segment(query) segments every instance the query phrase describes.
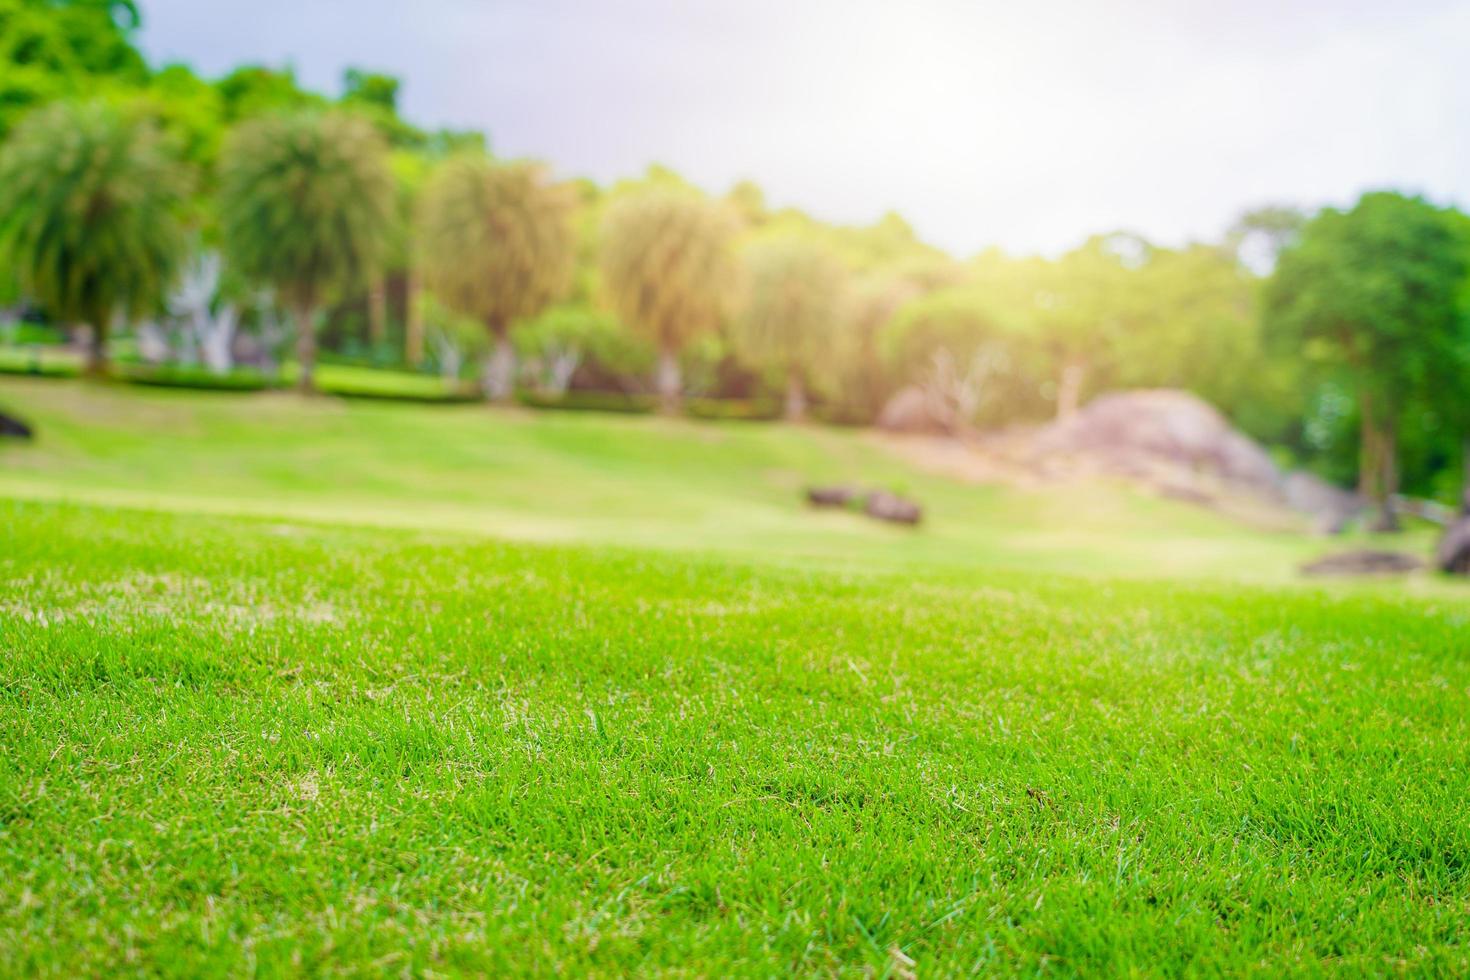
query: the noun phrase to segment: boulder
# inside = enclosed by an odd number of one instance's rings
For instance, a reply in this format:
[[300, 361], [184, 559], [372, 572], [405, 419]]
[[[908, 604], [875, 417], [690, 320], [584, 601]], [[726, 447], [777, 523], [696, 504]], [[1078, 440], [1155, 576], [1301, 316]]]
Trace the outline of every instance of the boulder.
[[1470, 574], [1470, 514], [1464, 514], [1447, 527], [1437, 546], [1435, 560], [1436, 567], [1446, 573], [1464, 576]]
[[950, 430], [948, 423], [936, 414], [933, 402], [922, 388], [912, 385], [900, 389], [885, 403], [876, 421], [878, 427], [886, 431], [916, 434], [948, 434]]
[[1265, 449], [1232, 427], [1220, 412], [1201, 399], [1183, 391], [1158, 389], [1113, 393], [1100, 396], [1072, 416], [1049, 425], [1037, 434], [1034, 444], [1037, 453], [1059, 453], [1089, 456], [1107, 470], [1130, 477], [1151, 466], [1166, 466], [1193, 473], [1203, 473], [1232, 486], [1279, 500], [1282, 492], [1282, 476]]
[[858, 492], [854, 487], [843, 485], [833, 486], [815, 486], [807, 488], [806, 495], [808, 503], [816, 507], [846, 507], [857, 498]]
[[1417, 556], [1403, 552], [1363, 549], [1329, 555], [1303, 565], [1301, 569], [1302, 573], [1311, 576], [1358, 576], [1403, 574], [1420, 570], [1425, 567], [1425, 562]]
[[0, 437], [13, 437], [27, 440], [33, 438], [33, 430], [27, 423], [16, 417], [0, 412]]
[[1287, 475], [1283, 483], [1285, 502], [1293, 509], [1312, 517], [1318, 529], [1324, 533], [1339, 534], [1366, 508], [1366, 502], [1356, 494], [1340, 488], [1304, 471], [1294, 471]]
[[910, 525], [917, 525], [922, 520], [922, 508], [916, 503], [889, 492], [880, 490], [871, 492], [866, 496], [864, 503], [864, 512], [873, 518], [885, 521]]

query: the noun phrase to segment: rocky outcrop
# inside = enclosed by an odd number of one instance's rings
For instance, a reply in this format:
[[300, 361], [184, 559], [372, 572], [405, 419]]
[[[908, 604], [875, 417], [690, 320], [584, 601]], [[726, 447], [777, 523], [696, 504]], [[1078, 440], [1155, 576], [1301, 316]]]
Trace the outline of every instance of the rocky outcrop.
[[1230, 486], [1277, 498], [1281, 497], [1283, 477], [1263, 447], [1233, 428], [1218, 410], [1187, 392], [1171, 390], [1146, 390], [1102, 395], [1072, 416], [1044, 428], [1035, 436], [1034, 447], [1039, 454], [1083, 454], [1121, 475], [1144, 477], [1164, 466], [1206, 474]]

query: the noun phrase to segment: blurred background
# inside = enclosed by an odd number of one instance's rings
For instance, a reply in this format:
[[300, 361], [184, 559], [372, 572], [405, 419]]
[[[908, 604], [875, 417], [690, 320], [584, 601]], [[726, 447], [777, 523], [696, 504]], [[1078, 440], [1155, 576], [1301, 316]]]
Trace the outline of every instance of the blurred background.
[[[1010, 462], [1117, 441], [1206, 441], [1174, 461], [1244, 480], [1224, 437], [1245, 439], [1269, 461], [1272, 494], [1352, 494], [1363, 521], [1387, 530], [1404, 511], [1442, 515], [1458, 504], [1467, 472], [1470, 220], [1456, 206], [1470, 194], [1470, 76], [1461, 65], [1470, 5], [1452, 2], [1235, 4], [696, 3], [246, 2], [0, 0], [0, 371], [244, 392], [289, 387], [360, 397], [799, 421], [958, 437]], [[1073, 420], [1104, 393], [1161, 390], [1174, 399], [1114, 403], [1082, 429]]]

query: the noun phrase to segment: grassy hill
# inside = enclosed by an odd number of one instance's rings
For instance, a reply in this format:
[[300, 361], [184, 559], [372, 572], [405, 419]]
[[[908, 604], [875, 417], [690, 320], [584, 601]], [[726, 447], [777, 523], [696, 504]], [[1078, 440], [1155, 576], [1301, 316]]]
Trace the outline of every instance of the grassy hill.
[[[1287, 587], [1293, 562], [1320, 542], [1245, 531], [1198, 510], [1101, 487], [1039, 493], [964, 485], [912, 470], [860, 433], [747, 425], [92, 388], [68, 382], [3, 380], [0, 399], [39, 424], [38, 443], [0, 450], [0, 956], [13, 973], [650, 973], [769, 975], [775, 973], [1464, 973], [1470, 966], [1470, 605], [1452, 584]], [[932, 519], [916, 533], [803, 509], [797, 491], [808, 478], [897, 484], [927, 502]]]
[[[754, 554], [769, 562], [824, 558], [870, 565], [918, 563], [1154, 576], [1218, 576], [1247, 580], [1290, 580], [1298, 563], [1328, 546], [1306, 535], [1255, 532], [1191, 504], [1163, 501], [1106, 484], [1029, 490], [968, 484], [917, 470], [861, 431], [734, 422], [716, 423], [573, 412], [493, 411], [480, 406], [423, 406], [299, 398], [292, 394], [206, 394], [0, 377], [0, 400], [34, 420], [42, 436], [34, 446], [4, 451], [0, 493], [13, 497], [481, 533], [516, 540], [631, 545], [683, 551]], [[803, 486], [824, 480], [888, 487], [921, 499], [929, 519], [918, 532], [878, 524], [853, 514], [811, 512], [802, 501]]]

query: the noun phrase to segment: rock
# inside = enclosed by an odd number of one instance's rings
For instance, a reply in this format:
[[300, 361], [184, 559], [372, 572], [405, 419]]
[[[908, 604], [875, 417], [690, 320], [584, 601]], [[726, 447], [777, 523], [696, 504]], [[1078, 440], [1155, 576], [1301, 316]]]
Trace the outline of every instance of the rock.
[[1403, 574], [1420, 570], [1425, 567], [1425, 562], [1417, 556], [1403, 552], [1363, 549], [1329, 555], [1303, 565], [1301, 569], [1303, 574], [1313, 576], [1351, 576], [1388, 575]]
[[858, 495], [858, 491], [854, 487], [843, 485], [819, 487], [819, 486], [807, 487], [806, 494], [808, 503], [816, 507], [847, 507]]
[[885, 404], [875, 424], [881, 429], [894, 432], [926, 434], [948, 434], [950, 430], [947, 422], [936, 415], [930, 398], [920, 387], [911, 385], [898, 390]]
[[13, 437], [27, 440], [33, 438], [33, 431], [28, 424], [16, 417], [0, 412], [0, 437]]
[[1330, 534], [1340, 534], [1366, 508], [1366, 502], [1356, 494], [1340, 488], [1304, 471], [1294, 471], [1287, 475], [1283, 483], [1283, 492], [1288, 506], [1313, 518], [1318, 530]]
[[1036, 453], [1085, 455], [1097, 461], [1104, 470], [1133, 477], [1150, 468], [1167, 467], [1189, 474], [1206, 474], [1237, 489], [1248, 490], [1279, 501], [1282, 491], [1282, 476], [1264, 448], [1230, 426], [1224, 416], [1202, 399], [1183, 391], [1159, 389], [1101, 395], [1071, 417], [1046, 426], [1033, 440]]
[[1157, 491], [1161, 497], [1202, 506], [1211, 506], [1217, 502], [1213, 496], [1195, 487], [1180, 484], [1166, 483], [1158, 486]]
[[1470, 515], [1462, 515], [1446, 529], [1437, 546], [1435, 560], [1436, 567], [1446, 573], [1464, 576], [1470, 574]]
[[922, 519], [922, 508], [916, 503], [886, 491], [871, 491], [866, 497], [864, 503], [864, 512], [874, 518], [885, 521], [910, 525], [917, 525]]

